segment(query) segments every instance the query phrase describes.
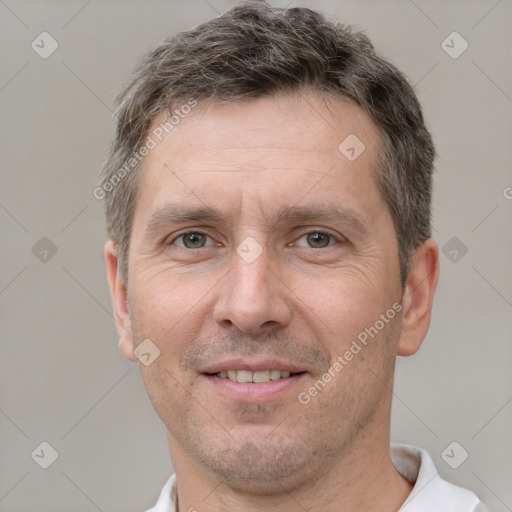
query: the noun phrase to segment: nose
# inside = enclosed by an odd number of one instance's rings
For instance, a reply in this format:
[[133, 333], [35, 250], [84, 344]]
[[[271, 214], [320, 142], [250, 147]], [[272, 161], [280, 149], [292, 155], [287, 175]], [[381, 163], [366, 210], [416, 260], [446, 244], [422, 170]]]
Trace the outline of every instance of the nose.
[[221, 289], [213, 311], [213, 318], [221, 327], [229, 329], [235, 327], [241, 331], [250, 334], [255, 334], [270, 330], [284, 327], [289, 324], [291, 316], [290, 304], [288, 298], [289, 290], [277, 272], [269, 267], [270, 262], [267, 254], [265, 250], [253, 261], [244, 259], [243, 254], [233, 253], [231, 270], [222, 281]]

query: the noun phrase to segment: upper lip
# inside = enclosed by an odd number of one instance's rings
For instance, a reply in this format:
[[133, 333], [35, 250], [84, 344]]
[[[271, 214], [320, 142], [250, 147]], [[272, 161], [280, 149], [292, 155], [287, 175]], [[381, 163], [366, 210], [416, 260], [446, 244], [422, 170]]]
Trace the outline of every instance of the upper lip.
[[236, 358], [234, 359], [228, 359], [212, 363], [200, 369], [200, 373], [214, 374], [223, 371], [231, 370], [254, 371], [276, 370], [287, 371], [291, 373], [298, 373], [308, 371], [302, 366], [278, 359], [257, 359], [251, 360], [247, 358]]

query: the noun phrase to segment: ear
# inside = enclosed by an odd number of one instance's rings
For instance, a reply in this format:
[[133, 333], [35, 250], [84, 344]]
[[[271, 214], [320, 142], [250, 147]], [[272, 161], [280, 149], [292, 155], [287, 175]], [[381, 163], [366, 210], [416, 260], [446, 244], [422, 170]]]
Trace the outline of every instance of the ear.
[[138, 361], [134, 355], [134, 346], [129, 309], [127, 299], [127, 289], [118, 271], [117, 248], [113, 241], [109, 240], [104, 247], [107, 270], [107, 276], [113, 303], [115, 322], [119, 337], [119, 345], [121, 353], [128, 359], [134, 361]]
[[411, 259], [409, 273], [402, 300], [403, 307], [401, 336], [398, 343], [397, 354], [401, 356], [407, 356], [415, 353], [420, 347], [429, 327], [433, 302], [434, 293], [437, 285], [439, 274], [439, 252], [437, 243], [431, 238], [422, 243], [415, 252]]

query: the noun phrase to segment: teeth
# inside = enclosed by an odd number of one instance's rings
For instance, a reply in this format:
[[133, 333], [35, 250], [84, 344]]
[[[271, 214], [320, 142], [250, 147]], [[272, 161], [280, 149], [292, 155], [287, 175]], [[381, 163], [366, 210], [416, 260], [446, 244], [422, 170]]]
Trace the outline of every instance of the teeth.
[[270, 379], [273, 380], [277, 380], [281, 378], [281, 374], [282, 372], [278, 370], [273, 370], [271, 371], [270, 372]]
[[270, 371], [268, 370], [266, 371], [259, 371], [253, 372], [252, 379], [253, 382], [266, 382], [270, 381]]
[[243, 383], [252, 382], [253, 374], [253, 372], [249, 371], [237, 371], [237, 381]]
[[290, 377], [290, 372], [288, 371], [275, 370], [255, 371], [256, 372], [241, 370], [229, 370], [225, 371], [217, 372], [216, 376], [224, 379], [228, 379], [235, 382], [246, 383], [262, 383]]

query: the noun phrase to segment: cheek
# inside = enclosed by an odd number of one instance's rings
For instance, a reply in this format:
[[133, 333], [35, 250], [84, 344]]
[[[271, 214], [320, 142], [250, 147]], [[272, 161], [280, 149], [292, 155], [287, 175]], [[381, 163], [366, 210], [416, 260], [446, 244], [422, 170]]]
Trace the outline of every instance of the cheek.
[[383, 286], [374, 279], [366, 278], [362, 279], [349, 272], [344, 273], [324, 279], [311, 280], [293, 283], [292, 288], [297, 297], [302, 298], [296, 304], [300, 316], [305, 317], [311, 326], [315, 326], [316, 336], [326, 344], [329, 351], [339, 353], [359, 332], [372, 325], [379, 319], [380, 315], [393, 305], [393, 294], [388, 292]]
[[187, 278], [186, 283], [172, 275], [172, 271], [168, 269], [160, 272], [144, 272], [133, 282], [133, 291], [130, 295], [130, 303], [137, 329], [137, 337], [154, 337], [162, 343], [173, 339], [173, 345], [183, 343], [183, 338], [188, 338], [187, 333], [199, 329], [203, 322], [203, 318], [210, 308], [211, 296], [209, 290], [213, 287], [204, 279], [196, 280]]
[[151, 274], [145, 272], [132, 282], [130, 299], [135, 345], [140, 344], [144, 339], [149, 339], [158, 347], [159, 355], [149, 366], [143, 364], [139, 365], [146, 390], [155, 410], [169, 429], [177, 420], [173, 411], [179, 410], [183, 415], [189, 406], [187, 393], [183, 390], [190, 386], [190, 376], [181, 371], [179, 364], [182, 355], [197, 336], [203, 321], [203, 314], [200, 290], [193, 286], [181, 286], [165, 278], [165, 273]]
[[139, 365], [144, 384], [151, 402], [164, 423], [169, 425], [174, 421], [172, 411], [187, 407], [189, 398], [184, 389], [188, 389], [191, 384], [191, 376], [182, 371], [179, 364], [183, 354], [199, 336], [209, 310], [203, 293], [193, 286], [178, 286], [161, 278], [135, 282], [130, 306], [134, 331], [134, 340], [136, 345], [149, 338], [158, 348], [160, 354], [149, 366]]

